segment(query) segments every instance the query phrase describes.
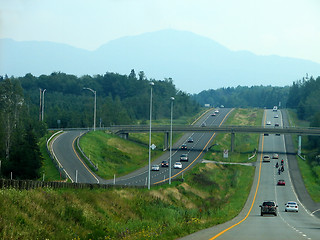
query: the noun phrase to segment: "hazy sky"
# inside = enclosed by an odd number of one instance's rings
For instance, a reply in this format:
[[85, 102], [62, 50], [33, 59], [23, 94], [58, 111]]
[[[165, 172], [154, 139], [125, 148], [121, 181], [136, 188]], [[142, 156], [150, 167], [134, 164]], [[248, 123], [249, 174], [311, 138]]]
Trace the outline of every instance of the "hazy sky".
[[165, 29], [187, 30], [210, 38], [216, 41], [232, 50], [248, 50], [259, 55], [276, 55], [293, 57], [311, 60], [320, 63], [320, 0], [0, 0], [0, 38], [10, 38], [20, 41], [31, 40], [50, 41], [64, 43], [81, 48], [92, 50], [111, 40], [124, 36], [133, 35]]

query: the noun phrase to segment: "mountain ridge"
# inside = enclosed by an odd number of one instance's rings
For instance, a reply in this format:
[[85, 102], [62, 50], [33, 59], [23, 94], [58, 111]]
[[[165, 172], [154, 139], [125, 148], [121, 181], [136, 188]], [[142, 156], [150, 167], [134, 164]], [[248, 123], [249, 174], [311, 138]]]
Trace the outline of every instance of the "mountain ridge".
[[66, 44], [38, 41], [26, 41], [18, 42], [11, 40], [8, 44], [8, 39], [0, 39], [0, 75], [6, 75], [23, 76], [28, 73], [35, 75], [50, 74], [55, 71], [59, 71], [80, 76], [89, 74], [90, 75], [103, 74], [107, 72], [115, 72], [121, 74], [129, 74], [132, 68], [137, 72], [144, 71], [149, 79], [161, 80], [165, 78], [172, 78], [178, 89], [191, 93], [196, 93], [203, 90], [227, 87], [262, 85], [282, 86], [291, 85], [293, 81], [297, 80], [309, 73], [309, 75], [320, 75], [320, 64], [307, 60], [285, 57], [281, 57], [276, 55], [260, 56], [246, 50], [238, 51], [232, 51], [212, 39], [186, 31], [179, 31], [170, 29], [146, 33], [134, 36], [126, 36], [109, 42], [92, 51], [74, 47]]

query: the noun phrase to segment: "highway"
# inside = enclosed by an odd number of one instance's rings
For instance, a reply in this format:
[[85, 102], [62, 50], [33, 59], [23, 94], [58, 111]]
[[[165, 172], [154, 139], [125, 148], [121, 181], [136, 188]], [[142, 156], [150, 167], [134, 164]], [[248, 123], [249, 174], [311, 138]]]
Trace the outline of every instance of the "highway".
[[[76, 182], [76, 177], [78, 183], [92, 183], [111, 184], [122, 185], [143, 186], [147, 186], [148, 165], [123, 177], [107, 180], [102, 179], [91, 171], [89, 169], [81, 160], [73, 148], [73, 143], [78, 136], [85, 131], [67, 131], [55, 138], [52, 147], [53, 152], [67, 173], [72, 182]], [[189, 157], [189, 162], [182, 162], [183, 168], [181, 169], [172, 169], [172, 178], [181, 177], [184, 172], [189, 169], [202, 159], [201, 157], [206, 149], [213, 140], [215, 133], [211, 132], [201, 132], [197, 133], [187, 133], [176, 143], [172, 147], [172, 166], [179, 160], [182, 153], [187, 153]], [[221, 108], [219, 113], [215, 116], [211, 116], [213, 111], [207, 113], [194, 124], [200, 128], [204, 121], [207, 126], [221, 125], [233, 109]], [[169, 167], [160, 167], [160, 171], [151, 171], [151, 184], [159, 184], [169, 179]], [[169, 163], [169, 151], [166, 151], [162, 156], [157, 159], [152, 159], [152, 164], [160, 164], [163, 160], [167, 160]], [[181, 144], [187, 144], [187, 150], [181, 150]], [[193, 143], [188, 143], [187, 140], [189, 137], [193, 137]]]
[[[285, 240], [300, 239], [320, 239], [320, 220], [311, 214], [299, 200], [293, 186], [288, 168], [288, 162], [287, 149], [285, 145], [285, 140], [283, 135], [277, 136], [272, 133], [267, 136], [261, 135], [260, 139], [258, 160], [256, 166], [256, 170], [254, 183], [245, 207], [239, 215], [229, 222], [206, 229], [180, 239], [221, 239], [225, 240], [234, 239], [243, 239], [247, 240], [252, 239], [281, 239]], [[268, 215], [260, 216], [260, 205], [265, 200], [275, 200], [278, 206], [278, 216]], [[265, 110], [263, 125], [269, 120], [271, 123], [270, 127], [273, 127], [275, 123], [279, 123], [281, 128], [283, 123], [280, 111], [274, 112], [271, 110]], [[298, 202], [299, 206], [299, 212], [285, 212], [285, 203], [290, 200]], [[273, 153], [279, 153], [279, 160], [271, 159], [271, 162], [262, 162], [263, 155], [268, 154], [272, 158]], [[284, 161], [284, 172], [279, 175], [274, 163], [283, 159]], [[278, 179], [285, 179], [286, 186], [277, 186]], [[279, 118], [273, 117], [278, 114]]]

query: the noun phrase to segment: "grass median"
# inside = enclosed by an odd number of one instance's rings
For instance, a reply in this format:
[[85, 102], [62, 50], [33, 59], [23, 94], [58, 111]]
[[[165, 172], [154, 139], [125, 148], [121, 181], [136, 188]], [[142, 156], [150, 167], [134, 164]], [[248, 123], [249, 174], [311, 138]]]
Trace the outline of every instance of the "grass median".
[[[218, 134], [215, 138], [209, 149], [209, 151], [205, 154], [204, 159], [209, 160], [219, 161], [226, 162], [240, 162], [238, 163], [252, 162], [256, 161], [256, 157], [253, 157], [257, 149], [259, 141], [259, 134], [254, 134], [240, 133], [235, 135], [235, 139], [234, 152], [230, 152], [231, 144], [231, 134]], [[224, 125], [257, 126], [261, 126], [263, 114], [263, 109], [235, 109], [231, 114], [224, 124]], [[228, 158], [224, 158], [224, 150], [228, 150]]]

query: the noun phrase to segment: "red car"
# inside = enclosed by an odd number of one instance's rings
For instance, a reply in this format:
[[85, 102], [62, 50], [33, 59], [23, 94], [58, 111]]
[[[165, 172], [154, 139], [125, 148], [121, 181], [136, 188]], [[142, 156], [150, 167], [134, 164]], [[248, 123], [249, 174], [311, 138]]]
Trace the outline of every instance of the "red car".
[[279, 180], [278, 181], [277, 185], [280, 185], [285, 186], [285, 180], [281, 180], [283, 179]]

